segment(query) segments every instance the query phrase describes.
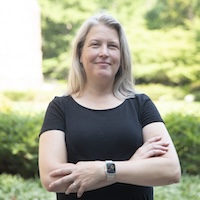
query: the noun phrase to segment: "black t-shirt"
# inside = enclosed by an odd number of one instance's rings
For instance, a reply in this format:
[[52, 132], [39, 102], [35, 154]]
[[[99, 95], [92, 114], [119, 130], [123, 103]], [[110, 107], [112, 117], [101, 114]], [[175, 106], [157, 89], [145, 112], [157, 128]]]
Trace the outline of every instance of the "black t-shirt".
[[[149, 97], [143, 94], [137, 94], [135, 98], [126, 99], [123, 103], [116, 107], [111, 109], [99, 110], [89, 109], [78, 104], [71, 96], [55, 97], [50, 103], [47, 109], [43, 125], [41, 131], [41, 133], [48, 130], [60, 130], [65, 132], [65, 139], [68, 156], [68, 162], [72, 163], [76, 163], [79, 161], [108, 160], [119, 161], [128, 160], [143, 143], [142, 129], [144, 126], [153, 122], [163, 122], [163, 121], [157, 109]], [[87, 192], [86, 191], [80, 199], [89, 200], [153, 200], [153, 187], [147, 187], [117, 183], [100, 189]], [[58, 200], [73, 200], [77, 199], [75, 194], [66, 195], [61, 193], [56, 195]]]

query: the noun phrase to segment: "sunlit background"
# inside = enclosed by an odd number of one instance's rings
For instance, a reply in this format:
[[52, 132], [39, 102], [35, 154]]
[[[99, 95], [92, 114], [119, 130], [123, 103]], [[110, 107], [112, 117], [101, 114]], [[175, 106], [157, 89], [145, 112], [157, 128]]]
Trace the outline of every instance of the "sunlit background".
[[54, 194], [47, 193], [41, 186], [38, 177], [37, 157], [38, 141], [38, 136], [45, 110], [49, 102], [55, 96], [64, 94], [66, 88], [71, 59], [71, 43], [76, 32], [84, 20], [100, 11], [105, 11], [117, 18], [122, 24], [126, 33], [132, 55], [133, 67], [133, 76], [135, 80], [135, 86], [138, 92], [143, 92], [150, 96], [158, 108], [165, 121], [177, 149], [181, 162], [183, 178], [180, 184], [164, 187], [155, 188], [155, 199], [184, 200], [200, 198], [199, 174], [200, 158], [200, 62], [200, 1], [196, 0], [185, 1], [181, 0], [92, 0], [0, 0], [0, 174], [0, 199], [55, 199]]

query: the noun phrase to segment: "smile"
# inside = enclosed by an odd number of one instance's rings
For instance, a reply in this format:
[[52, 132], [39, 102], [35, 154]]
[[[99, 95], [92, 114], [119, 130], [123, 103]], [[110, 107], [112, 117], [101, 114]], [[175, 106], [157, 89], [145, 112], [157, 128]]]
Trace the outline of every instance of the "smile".
[[96, 62], [96, 64], [101, 65], [110, 65], [110, 63], [108, 62]]

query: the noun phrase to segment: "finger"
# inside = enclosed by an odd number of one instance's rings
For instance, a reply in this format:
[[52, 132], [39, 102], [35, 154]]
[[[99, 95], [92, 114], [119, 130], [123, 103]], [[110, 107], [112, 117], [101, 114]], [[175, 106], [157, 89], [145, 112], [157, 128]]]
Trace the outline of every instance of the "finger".
[[169, 143], [153, 143], [149, 146], [152, 146], [152, 148], [159, 149], [168, 149], [169, 147]]
[[51, 172], [50, 175], [51, 176], [53, 177], [58, 176], [62, 176], [71, 174], [72, 172], [70, 169], [66, 168], [61, 168], [63, 169], [58, 169]]
[[70, 195], [69, 194], [74, 192], [75, 193], [79, 187], [77, 183], [75, 182], [73, 182], [67, 189], [65, 192], [66, 195]]
[[162, 138], [162, 136], [157, 136], [153, 137], [146, 141], [150, 143], [160, 141]]
[[163, 143], [158, 143], [159, 145], [164, 147], [168, 147], [170, 143], [168, 142], [161, 142]]
[[154, 150], [150, 151], [150, 155], [152, 155], [149, 157], [156, 157], [166, 154], [167, 151], [158, 149], [159, 150]]
[[168, 149], [168, 145], [164, 146], [159, 144], [153, 144], [155, 143], [151, 144], [149, 144], [146, 148], [148, 153], [148, 151], [160, 151], [158, 150], [162, 151], [166, 151], [164, 152], [168, 151], [169, 147]]
[[162, 143], [156, 144], [158, 143], [151, 143], [147, 145], [146, 146], [145, 148], [141, 148], [142, 151], [140, 152], [144, 152], [140, 154], [142, 155], [143, 153], [143, 157], [147, 157], [150, 156], [150, 157], [154, 156], [154, 153], [151, 152], [156, 152], [157, 154], [157, 151], [159, 155], [165, 153], [169, 150], [169, 144], [165, 143], [164, 144]]
[[72, 181], [72, 177], [68, 176], [64, 176], [66, 177], [63, 177], [51, 183], [49, 186], [50, 189], [56, 189], [54, 188], [64, 185], [62, 184], [66, 185], [70, 184]]
[[153, 143], [165, 146], [169, 145], [171, 143], [164, 141], [157, 141], [155, 142], [151, 142]]
[[77, 193], [77, 198], [83, 197], [82, 196], [84, 192], [84, 191], [83, 187], [80, 187]]

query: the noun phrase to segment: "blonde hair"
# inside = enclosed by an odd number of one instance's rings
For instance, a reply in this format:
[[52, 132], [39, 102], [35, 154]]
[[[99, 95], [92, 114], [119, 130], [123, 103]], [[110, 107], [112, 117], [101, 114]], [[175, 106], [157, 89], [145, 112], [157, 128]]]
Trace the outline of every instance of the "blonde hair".
[[103, 24], [111, 28], [116, 30], [119, 36], [120, 48], [121, 58], [121, 62], [119, 70], [116, 75], [113, 90], [113, 94], [119, 99], [124, 99], [136, 96], [135, 95], [135, 92], [133, 87], [134, 85], [132, 74], [132, 64], [130, 52], [127, 40], [121, 24], [111, 16], [107, 14], [98, 14], [100, 15], [95, 15], [91, 17], [83, 23], [76, 35], [73, 45], [72, 60], [72, 64], [69, 75], [68, 80], [68, 94], [74, 94], [81, 95], [86, 82], [86, 75], [81, 63], [80, 64], [80, 59], [81, 51], [85, 41], [87, 35], [90, 30], [94, 25]]

